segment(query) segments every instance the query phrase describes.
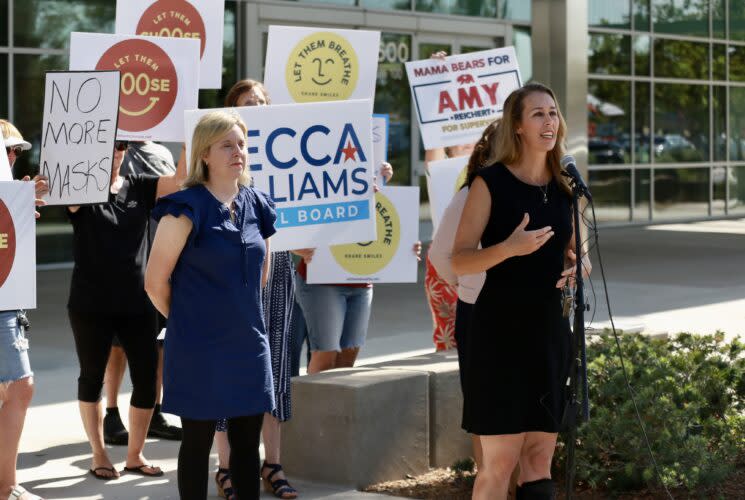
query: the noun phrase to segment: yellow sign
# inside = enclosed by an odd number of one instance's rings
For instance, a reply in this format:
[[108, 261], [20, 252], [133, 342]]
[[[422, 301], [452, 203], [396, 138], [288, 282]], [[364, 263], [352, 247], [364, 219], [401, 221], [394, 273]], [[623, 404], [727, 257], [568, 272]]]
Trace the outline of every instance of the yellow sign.
[[364, 276], [369, 276], [379, 272], [389, 264], [395, 255], [399, 246], [401, 237], [401, 225], [399, 215], [395, 207], [388, 197], [378, 191], [375, 204], [378, 241], [331, 246], [331, 252], [334, 258], [342, 268], [353, 275]]
[[357, 54], [350, 42], [338, 34], [327, 32], [319, 32], [307, 36], [295, 46], [287, 63], [285, 74], [288, 89], [294, 100], [299, 103], [310, 102], [345, 100], [351, 96], [357, 84], [359, 69]]

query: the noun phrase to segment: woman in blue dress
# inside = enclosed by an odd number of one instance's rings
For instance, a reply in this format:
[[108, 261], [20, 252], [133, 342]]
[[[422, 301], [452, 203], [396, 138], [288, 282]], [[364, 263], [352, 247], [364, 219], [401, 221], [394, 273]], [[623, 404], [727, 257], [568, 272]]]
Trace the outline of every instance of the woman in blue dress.
[[250, 177], [247, 171], [246, 126], [238, 116], [222, 112], [214, 112], [203, 116], [194, 131], [189, 173], [184, 190], [160, 199], [152, 215], [159, 223], [146, 274], [146, 290], [157, 309], [168, 318], [163, 381], [164, 388], [163, 411], [181, 416], [183, 437], [178, 459], [178, 483], [181, 500], [204, 499], [207, 494], [209, 455], [218, 418], [228, 417], [228, 438], [231, 446], [230, 469], [236, 494], [243, 500], [259, 499], [259, 438], [264, 414], [275, 408], [269, 346], [262, 317], [261, 290], [267, 279], [269, 267], [269, 238], [274, 232], [275, 212], [269, 196], [250, 187]]

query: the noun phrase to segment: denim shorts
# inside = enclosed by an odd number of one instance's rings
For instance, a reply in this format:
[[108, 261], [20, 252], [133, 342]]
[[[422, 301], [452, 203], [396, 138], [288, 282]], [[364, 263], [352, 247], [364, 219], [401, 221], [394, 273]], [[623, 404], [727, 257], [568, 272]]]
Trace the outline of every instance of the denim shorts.
[[9, 383], [29, 377], [33, 375], [30, 366], [28, 354], [28, 341], [25, 336], [24, 331], [18, 324], [17, 311], [2, 311], [0, 314], [0, 384]]
[[364, 344], [367, 333], [373, 294], [373, 287], [354, 287], [334, 285], [310, 285], [298, 274], [295, 283], [296, 299], [302, 310], [306, 322], [311, 351], [339, 351], [343, 349], [358, 348]]

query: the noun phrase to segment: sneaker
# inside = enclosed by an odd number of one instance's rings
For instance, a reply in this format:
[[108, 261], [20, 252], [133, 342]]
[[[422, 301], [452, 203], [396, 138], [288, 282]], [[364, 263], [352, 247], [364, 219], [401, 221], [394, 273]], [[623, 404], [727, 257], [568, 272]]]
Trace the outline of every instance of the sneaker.
[[153, 414], [148, 431], [147, 436], [151, 438], [158, 438], [170, 440], [176, 440], [180, 441], [182, 438], [182, 429], [177, 426], [169, 424], [161, 412], [158, 411]]
[[127, 445], [129, 434], [124, 426], [119, 413], [118, 408], [107, 408], [103, 423], [104, 443], [112, 445]]

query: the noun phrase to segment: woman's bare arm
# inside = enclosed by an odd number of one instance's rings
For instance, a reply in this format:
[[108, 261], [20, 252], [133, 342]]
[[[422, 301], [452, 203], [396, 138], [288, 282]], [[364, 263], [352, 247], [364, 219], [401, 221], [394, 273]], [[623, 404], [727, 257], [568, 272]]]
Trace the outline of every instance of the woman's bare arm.
[[192, 221], [183, 214], [178, 218], [168, 215], [161, 219], [158, 226], [149, 258], [145, 275], [145, 289], [153, 304], [163, 316], [168, 317], [171, 300], [171, 289], [170, 278], [186, 243], [193, 226]]

